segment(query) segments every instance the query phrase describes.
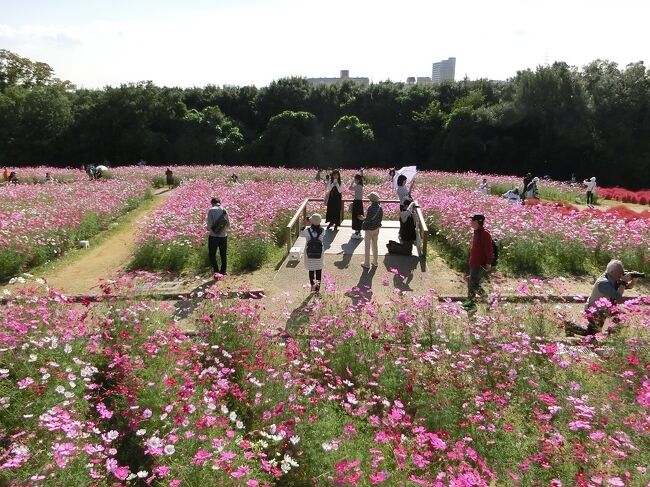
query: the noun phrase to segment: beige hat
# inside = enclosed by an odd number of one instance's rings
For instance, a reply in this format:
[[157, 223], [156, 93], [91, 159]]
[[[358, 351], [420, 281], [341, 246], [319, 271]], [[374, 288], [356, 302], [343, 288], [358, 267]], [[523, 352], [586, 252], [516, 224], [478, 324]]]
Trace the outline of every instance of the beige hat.
[[367, 195], [368, 200], [372, 201], [370, 202], [378, 203], [380, 199], [379, 195], [375, 192], [371, 192], [371, 193]]
[[315, 213], [310, 216], [309, 220], [312, 225], [320, 225], [322, 219], [320, 214], [316, 213]]

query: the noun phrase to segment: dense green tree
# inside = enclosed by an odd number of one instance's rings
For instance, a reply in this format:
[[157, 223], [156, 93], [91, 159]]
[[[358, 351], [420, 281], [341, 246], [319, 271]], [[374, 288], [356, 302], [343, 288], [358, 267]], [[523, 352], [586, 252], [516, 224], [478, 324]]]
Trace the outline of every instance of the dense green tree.
[[650, 187], [650, 74], [641, 62], [620, 69], [615, 63], [597, 60], [580, 70], [561, 62], [520, 72], [510, 81], [467, 80], [430, 85], [383, 82], [366, 86], [350, 81], [315, 87], [304, 78], [282, 78], [263, 88], [210, 85], [186, 89], [158, 87], [148, 81], [95, 90], [73, 90], [70, 84], [57, 79], [51, 67], [0, 49], [0, 157], [11, 164], [58, 163], [65, 165], [92, 162], [132, 163], [144, 159], [152, 163], [229, 163], [246, 162], [293, 166], [392, 166], [413, 163], [425, 168], [470, 169], [521, 174], [527, 172], [567, 179], [573, 171], [580, 178], [595, 175], [602, 185], [622, 184], [631, 188]]
[[254, 162], [268, 162], [289, 167], [299, 167], [307, 161], [312, 167], [318, 159], [318, 149], [322, 144], [318, 131], [316, 118], [312, 113], [301, 111], [297, 112], [286, 110], [272, 117], [268, 122], [268, 126], [255, 145], [255, 155], [260, 158]]
[[374, 134], [372, 129], [368, 124], [362, 123], [355, 115], [344, 115], [334, 125], [331, 130], [332, 138], [331, 142], [332, 146], [332, 152], [338, 165], [345, 166], [350, 166], [356, 164], [363, 164], [364, 157], [368, 152], [374, 139]]

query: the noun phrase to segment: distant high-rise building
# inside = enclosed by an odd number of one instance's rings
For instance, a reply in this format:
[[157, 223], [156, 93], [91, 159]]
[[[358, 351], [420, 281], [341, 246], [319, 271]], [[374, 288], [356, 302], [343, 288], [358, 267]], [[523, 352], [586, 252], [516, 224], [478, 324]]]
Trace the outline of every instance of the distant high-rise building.
[[433, 83], [440, 83], [444, 81], [454, 81], [455, 77], [455, 71], [456, 57], [451, 57], [446, 60], [443, 60], [432, 65], [432, 76], [431, 78]]
[[314, 85], [330, 85], [338, 83], [345, 81], [351, 81], [365, 85], [369, 85], [369, 78], [363, 77], [351, 78], [349, 75], [349, 70], [340, 70], [340, 78], [307, 78], [307, 81]]
[[417, 77], [417, 84], [432, 84], [432, 79], [429, 77]]

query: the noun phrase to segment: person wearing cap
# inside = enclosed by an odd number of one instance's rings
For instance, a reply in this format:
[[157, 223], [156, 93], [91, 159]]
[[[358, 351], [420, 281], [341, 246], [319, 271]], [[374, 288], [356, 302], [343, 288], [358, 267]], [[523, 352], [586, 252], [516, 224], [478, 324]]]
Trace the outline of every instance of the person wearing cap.
[[365, 245], [364, 264], [361, 266], [369, 270], [370, 266], [370, 250], [372, 249], [373, 256], [372, 266], [378, 266], [378, 236], [380, 228], [382, 224], [383, 214], [383, 210], [379, 203], [379, 196], [376, 192], [372, 192], [367, 196], [371, 203], [365, 217], [361, 216], [359, 218], [363, 220], [362, 228], [365, 232]]
[[585, 329], [574, 324], [567, 324], [565, 327], [565, 332], [567, 336], [579, 335], [584, 336], [590, 336], [601, 332], [607, 318], [612, 315], [610, 306], [621, 302], [625, 289], [632, 289], [635, 285], [636, 281], [631, 274], [625, 272], [623, 264], [620, 260], [611, 260], [606, 267], [605, 273], [596, 279], [589, 298], [585, 307], [585, 316], [589, 325]]
[[[221, 206], [220, 198], [214, 197], [211, 200], [212, 207], [209, 210], [207, 215], [208, 245], [209, 260], [214, 273], [226, 274], [227, 266], [227, 231], [230, 225], [229, 217], [226, 209]], [[216, 234], [213, 228], [216, 222], [222, 218], [226, 220], [226, 224]], [[221, 265], [219, 269], [217, 265], [216, 254], [218, 248], [219, 249]]]
[[494, 255], [491, 234], [484, 229], [485, 216], [481, 214], [474, 214], [470, 219], [470, 224], [473, 231], [473, 236], [471, 244], [469, 259], [468, 294], [468, 300], [470, 304], [474, 302], [477, 293], [483, 293], [481, 286], [481, 281], [487, 272], [491, 270]]
[[307, 253], [307, 245], [305, 245], [304, 258], [304, 264], [309, 274], [309, 279], [312, 293], [319, 293], [322, 276], [322, 270], [324, 266], [324, 250], [323, 246], [324, 236], [324, 231], [320, 224], [322, 219], [320, 214], [314, 212], [309, 219], [305, 221], [305, 228], [302, 234], [306, 239], [307, 243], [311, 239], [318, 239], [321, 243], [321, 250], [320, 257], [309, 257]]
[[594, 200], [593, 198], [596, 188], [597, 183], [595, 177], [590, 177], [592, 178], [583, 182], [586, 186], [586, 197], [587, 205], [591, 208], [593, 208], [593, 204]]

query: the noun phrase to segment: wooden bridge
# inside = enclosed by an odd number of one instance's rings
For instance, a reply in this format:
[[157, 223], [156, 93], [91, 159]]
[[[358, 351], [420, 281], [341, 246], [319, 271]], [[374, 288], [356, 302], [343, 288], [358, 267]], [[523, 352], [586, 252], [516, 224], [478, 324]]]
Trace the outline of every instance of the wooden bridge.
[[[354, 200], [343, 198], [341, 208], [341, 224], [336, 232], [331, 231], [325, 232], [324, 243], [325, 254], [346, 255], [363, 255], [365, 248], [362, 239], [352, 239], [352, 221], [344, 218], [345, 206]], [[286, 248], [288, 253], [296, 252], [305, 248], [305, 238], [300, 235], [300, 231], [309, 215], [308, 208], [310, 203], [324, 204], [324, 200], [320, 198], [309, 198], [304, 200], [295, 213], [287, 226]], [[378, 236], [378, 255], [383, 256], [388, 254], [386, 246], [389, 240], [399, 241], [399, 221], [384, 220]], [[428, 248], [429, 231], [420, 208], [416, 208], [414, 215], [417, 233], [416, 247], [419, 257], [425, 260]], [[380, 204], [385, 206], [392, 205], [399, 206], [399, 200], [380, 200]], [[366, 198], [363, 203], [371, 203]]]

